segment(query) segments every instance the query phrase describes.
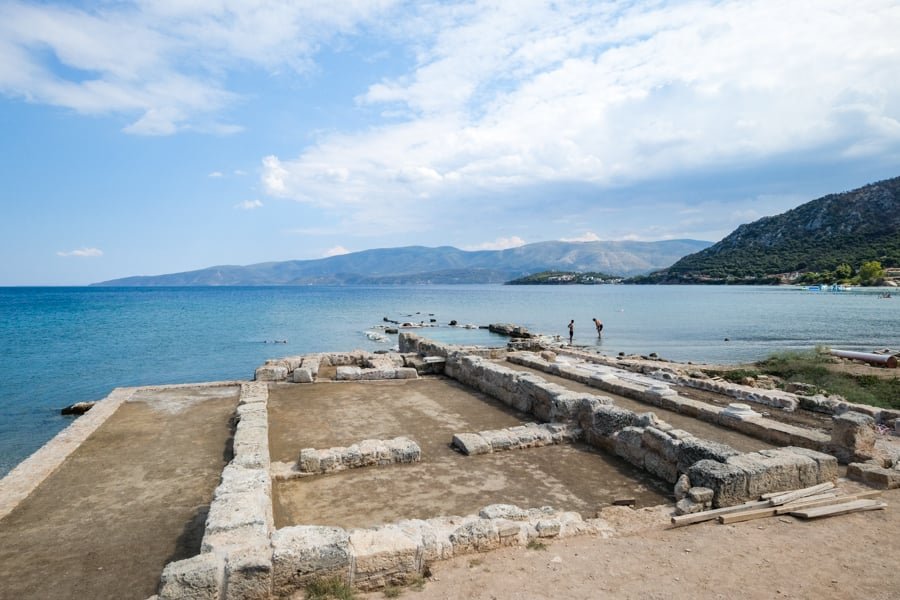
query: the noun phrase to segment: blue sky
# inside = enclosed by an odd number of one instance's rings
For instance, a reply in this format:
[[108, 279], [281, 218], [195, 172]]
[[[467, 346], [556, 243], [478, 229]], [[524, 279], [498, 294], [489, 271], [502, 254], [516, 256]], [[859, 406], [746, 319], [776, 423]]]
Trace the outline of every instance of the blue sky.
[[900, 2], [881, 0], [631, 2], [507, 1], [480, 2], [176, 0], [69, 3], [0, 1], [0, 285], [79, 285], [128, 275], [176, 272], [216, 265], [310, 258], [377, 247], [451, 245], [467, 249], [502, 248], [545, 240], [720, 239], [740, 224], [783, 211], [820, 196], [900, 174]]

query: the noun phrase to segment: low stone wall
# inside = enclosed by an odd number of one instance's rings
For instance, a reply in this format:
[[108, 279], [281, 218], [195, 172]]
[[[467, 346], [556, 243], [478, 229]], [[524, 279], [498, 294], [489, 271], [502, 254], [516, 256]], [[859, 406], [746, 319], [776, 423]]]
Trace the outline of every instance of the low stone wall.
[[418, 379], [418, 373], [415, 368], [407, 367], [367, 368], [363, 368], [355, 366], [339, 366], [336, 370], [335, 380], [340, 381], [359, 381], [374, 380], [397, 379]]
[[267, 408], [268, 392], [265, 382], [242, 383], [241, 395], [236, 414], [237, 421], [234, 438], [234, 458], [224, 469], [208, 513], [200, 555], [170, 563], [163, 570], [158, 594], [159, 600], [194, 598], [258, 600], [270, 598], [272, 589], [272, 551], [270, 539], [274, 527], [272, 510]]
[[419, 462], [421, 455], [421, 449], [417, 443], [405, 437], [398, 437], [388, 440], [366, 440], [348, 447], [337, 447], [321, 450], [310, 448], [301, 450], [297, 466], [298, 475], [319, 474], [369, 466]]
[[501, 451], [540, 447], [573, 441], [581, 438], [581, 432], [569, 425], [556, 423], [542, 424], [529, 423], [525, 425], [497, 430], [489, 430], [476, 433], [460, 433], [453, 436], [451, 445], [467, 455], [473, 455], [486, 454]]
[[547, 361], [534, 353], [512, 353], [506, 358], [511, 362], [563, 377], [612, 393], [623, 396], [735, 430], [774, 444], [799, 446], [822, 451], [827, 450], [832, 442], [831, 436], [823, 432], [806, 429], [759, 416], [750, 418], [732, 414], [722, 407], [683, 397], [664, 383], [653, 385], [642, 385], [622, 379], [611, 373], [598, 374], [576, 366]]
[[524, 510], [511, 505], [490, 505], [477, 514], [464, 517], [442, 517], [425, 520], [408, 520], [375, 528], [346, 530], [337, 527], [297, 526], [279, 529], [273, 536], [274, 594], [280, 597], [287, 597], [320, 577], [336, 576], [348, 584], [363, 590], [375, 589], [391, 584], [401, 584], [421, 574], [428, 563], [470, 553], [487, 551], [506, 546], [524, 545], [533, 539], [565, 537], [601, 530], [603, 522], [584, 521], [577, 513], [555, 511], [549, 508]]
[[270, 359], [255, 370], [255, 380], [270, 382], [291, 381], [295, 383], [314, 383], [318, 377], [321, 366], [336, 366], [336, 379], [340, 381], [349, 381], [395, 379], [417, 379], [418, 369], [406, 364], [405, 357], [396, 353], [382, 354], [372, 354], [362, 351], [354, 351], [347, 353], [323, 353], [274, 359]]

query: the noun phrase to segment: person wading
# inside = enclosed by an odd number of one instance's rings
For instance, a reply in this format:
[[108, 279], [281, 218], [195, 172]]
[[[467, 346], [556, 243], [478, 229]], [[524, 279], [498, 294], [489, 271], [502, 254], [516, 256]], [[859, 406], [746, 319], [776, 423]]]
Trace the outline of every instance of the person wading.
[[572, 345], [574, 333], [574, 320], [570, 320], [569, 325], [568, 323], [569, 337], [569, 342], [570, 346]]
[[598, 337], [602, 337], [603, 324], [602, 321], [601, 321], [594, 317], [593, 321], [595, 325], [598, 336]]

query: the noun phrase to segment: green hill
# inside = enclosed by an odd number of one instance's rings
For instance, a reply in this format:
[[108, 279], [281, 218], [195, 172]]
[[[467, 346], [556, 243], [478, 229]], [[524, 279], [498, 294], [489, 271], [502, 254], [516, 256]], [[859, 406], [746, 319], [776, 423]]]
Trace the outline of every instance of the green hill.
[[742, 225], [724, 239], [708, 248], [684, 257], [667, 269], [636, 279], [640, 283], [756, 283], [781, 281], [783, 275], [791, 273], [832, 271], [843, 263], [857, 269], [866, 261], [879, 261], [887, 268], [900, 266], [900, 177], [864, 186], [849, 192], [829, 195], [809, 202], [787, 212]]

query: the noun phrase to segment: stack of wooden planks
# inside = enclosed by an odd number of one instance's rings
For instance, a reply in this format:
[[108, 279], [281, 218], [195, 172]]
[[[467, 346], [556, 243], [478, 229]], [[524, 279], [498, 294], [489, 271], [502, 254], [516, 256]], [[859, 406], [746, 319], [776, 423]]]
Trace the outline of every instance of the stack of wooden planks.
[[672, 517], [671, 521], [674, 527], [715, 520], [723, 524], [728, 524], [785, 514], [805, 519], [810, 519], [886, 508], [887, 504], [870, 498], [881, 494], [879, 490], [845, 494], [836, 489], [833, 483], [829, 482], [806, 488], [785, 492], [764, 494], [759, 501], [754, 501], [734, 506]]

